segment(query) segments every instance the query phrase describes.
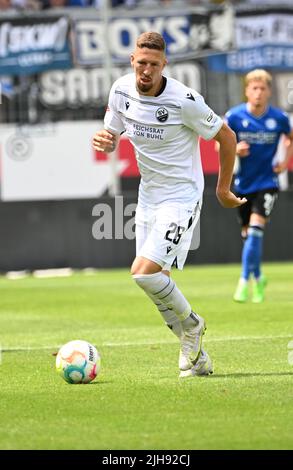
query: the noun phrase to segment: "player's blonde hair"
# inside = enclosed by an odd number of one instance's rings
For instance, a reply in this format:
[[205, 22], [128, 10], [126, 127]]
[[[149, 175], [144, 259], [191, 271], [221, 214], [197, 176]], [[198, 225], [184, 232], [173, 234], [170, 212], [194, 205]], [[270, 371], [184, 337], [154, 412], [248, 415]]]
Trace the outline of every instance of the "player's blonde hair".
[[270, 88], [272, 85], [272, 77], [266, 70], [262, 69], [255, 69], [248, 73], [245, 77], [245, 86], [249, 86], [248, 85], [251, 81], [255, 81], [259, 80], [265, 82]]
[[146, 48], [159, 50], [165, 52], [166, 48], [166, 44], [164, 38], [159, 33], [153, 32], [144, 32], [139, 36], [137, 40], [136, 45], [138, 48]]

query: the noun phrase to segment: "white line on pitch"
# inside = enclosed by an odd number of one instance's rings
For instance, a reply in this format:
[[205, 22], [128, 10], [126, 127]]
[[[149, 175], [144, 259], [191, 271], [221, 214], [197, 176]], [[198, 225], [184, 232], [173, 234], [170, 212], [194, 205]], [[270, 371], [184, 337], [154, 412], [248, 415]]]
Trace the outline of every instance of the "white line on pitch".
[[[208, 338], [204, 341], [208, 343], [217, 342], [242, 341], [262, 341], [278, 339], [293, 339], [293, 333], [292, 335], [258, 336], [229, 336]], [[178, 343], [175, 339], [173, 340], [150, 341], [124, 342], [103, 342], [101, 346], [112, 347], [142, 346], [152, 345], [171, 344]], [[58, 350], [62, 345], [53, 345], [51, 346], [42, 346], [12, 347], [3, 347], [1, 352], [14, 352], [27, 351], [50, 350]]]
[[[238, 336], [232, 337], [234, 336], [219, 337], [209, 338], [205, 339], [205, 342], [217, 342], [240, 341], [261, 341], [277, 339], [288, 339], [293, 338], [293, 334], [291, 335], [286, 335], [264, 336]], [[176, 341], [166, 340], [161, 341], [153, 341], [131, 342], [125, 342], [121, 343], [111, 342], [107, 342], [103, 343], [103, 346], [115, 347], [122, 346], [135, 346], [148, 345], [171, 344], [176, 343]]]
[[29, 346], [25, 347], [19, 346], [21, 347], [15, 346], [11, 346], [13, 347], [3, 347], [1, 348], [2, 352], [8, 352], [33, 351], [48, 350], [58, 348], [62, 346]]

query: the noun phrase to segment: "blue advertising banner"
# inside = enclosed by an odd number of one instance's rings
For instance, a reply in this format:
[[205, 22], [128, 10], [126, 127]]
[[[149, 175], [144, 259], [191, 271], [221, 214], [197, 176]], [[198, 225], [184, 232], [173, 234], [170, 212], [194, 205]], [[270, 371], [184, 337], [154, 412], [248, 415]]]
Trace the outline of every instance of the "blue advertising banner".
[[210, 70], [222, 72], [246, 72], [257, 67], [282, 70], [293, 70], [293, 8], [280, 9], [276, 8], [267, 8], [266, 11], [254, 10], [237, 12], [234, 23], [235, 27], [235, 50], [228, 53], [220, 54], [214, 54], [206, 59]]
[[14, 18], [10, 20], [4, 20], [0, 21], [0, 75], [29, 75], [52, 69], [66, 69], [72, 67], [71, 53], [69, 41], [69, 19], [65, 16], [60, 17], [44, 17], [46, 18], [32, 17]]
[[207, 59], [209, 69], [218, 72], [234, 72], [245, 73], [255, 68], [266, 68], [280, 70], [293, 70], [293, 46], [260, 46], [256, 48], [243, 49], [226, 54], [220, 54], [209, 56]]
[[228, 51], [233, 45], [233, 12], [231, 8], [223, 8], [216, 11], [202, 11], [202, 13], [188, 12], [169, 14], [162, 12], [160, 16], [142, 12], [141, 16], [136, 15], [124, 17], [111, 17], [106, 31], [101, 18], [93, 19], [83, 19], [74, 21], [75, 60], [78, 65], [98, 65], [104, 62], [105, 52], [108, 48], [114, 64], [129, 64], [130, 54], [134, 51], [137, 37], [145, 31], [155, 31], [163, 35], [166, 42], [168, 59], [172, 61], [189, 59], [201, 56], [210, 51]]

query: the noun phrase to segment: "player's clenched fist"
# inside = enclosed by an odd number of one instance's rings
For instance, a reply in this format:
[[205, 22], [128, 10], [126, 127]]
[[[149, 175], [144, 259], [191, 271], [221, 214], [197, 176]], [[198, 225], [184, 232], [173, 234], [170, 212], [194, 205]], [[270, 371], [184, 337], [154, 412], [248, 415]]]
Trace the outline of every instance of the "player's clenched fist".
[[243, 198], [238, 197], [235, 195], [230, 191], [222, 191], [218, 189], [217, 190], [217, 197], [221, 205], [225, 208], [235, 208], [240, 206], [246, 203], [247, 199], [243, 197]]
[[107, 153], [109, 153], [113, 152], [116, 146], [117, 140], [116, 136], [110, 132], [104, 129], [99, 131], [94, 135], [93, 140], [93, 146], [95, 150]]

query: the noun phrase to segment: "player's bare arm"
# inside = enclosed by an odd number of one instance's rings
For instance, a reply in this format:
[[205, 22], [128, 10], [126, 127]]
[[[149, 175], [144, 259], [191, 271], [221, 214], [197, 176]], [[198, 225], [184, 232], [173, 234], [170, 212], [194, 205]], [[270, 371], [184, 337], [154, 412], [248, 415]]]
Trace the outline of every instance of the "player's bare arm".
[[[250, 145], [245, 141], [241, 141], [237, 143], [236, 148], [236, 155], [239, 157], [245, 157], [249, 155], [249, 153]], [[216, 152], [219, 152], [220, 146], [219, 142], [216, 141], [215, 144], [215, 148]]]
[[95, 150], [107, 153], [110, 153], [114, 151], [116, 147], [118, 140], [118, 136], [113, 133], [109, 132], [108, 130], [102, 129], [95, 134], [93, 138], [93, 146]]
[[285, 157], [283, 161], [277, 163], [274, 167], [274, 172], [278, 174], [283, 172], [287, 170], [290, 162], [293, 157], [293, 129], [292, 132], [289, 134], [285, 136], [285, 140], [284, 144], [286, 148], [286, 150]]
[[223, 122], [223, 125], [218, 133], [215, 137], [215, 139], [219, 144], [219, 151], [220, 163], [219, 174], [216, 193], [219, 201], [224, 208], [235, 208], [248, 201], [244, 198], [238, 198], [230, 191], [236, 152], [236, 138], [235, 134], [227, 124]]

